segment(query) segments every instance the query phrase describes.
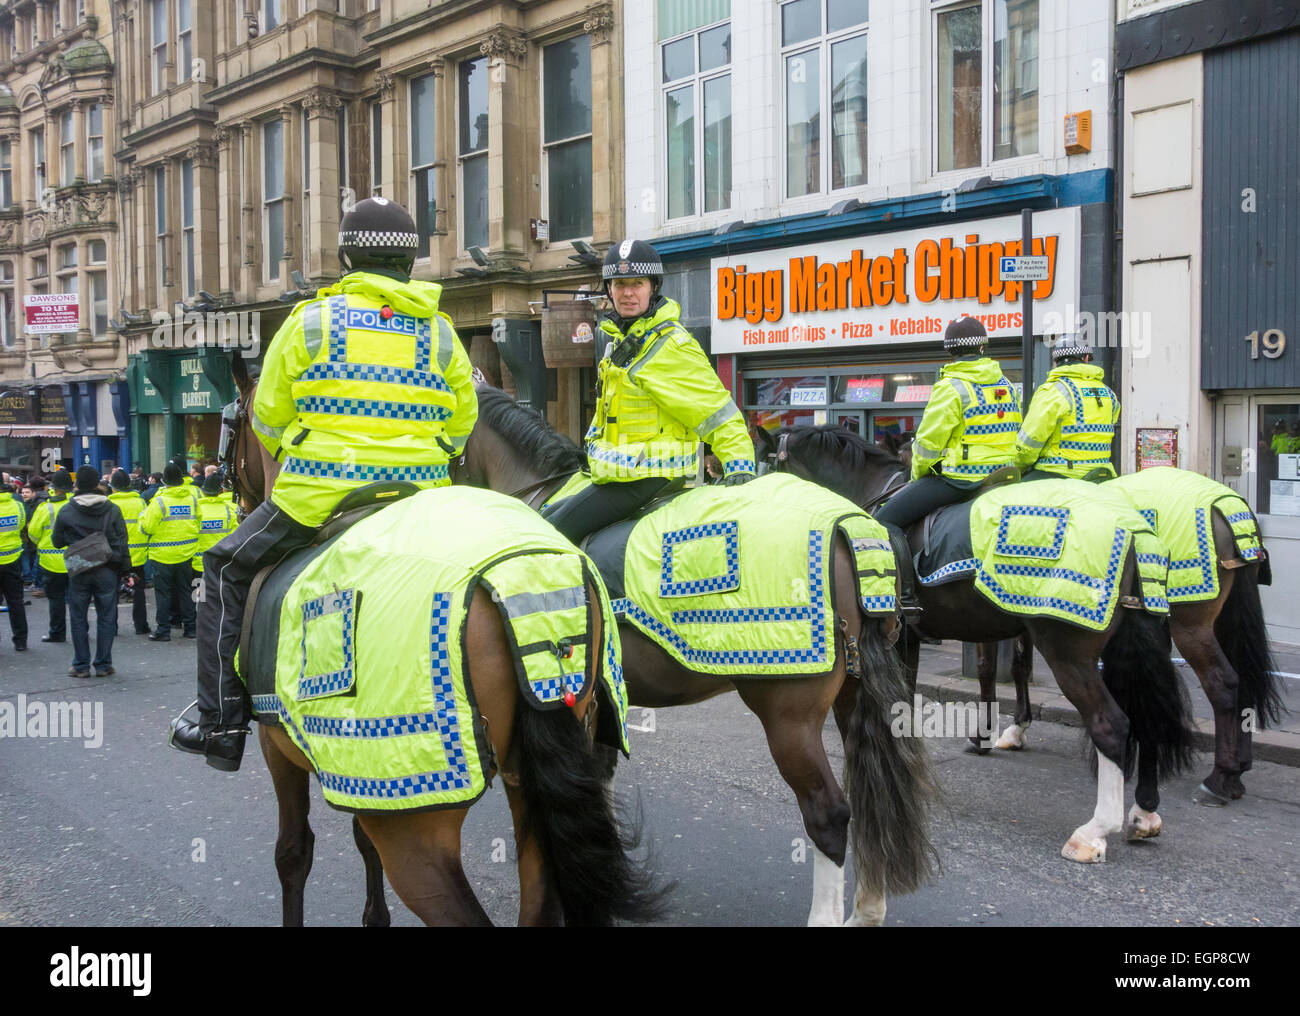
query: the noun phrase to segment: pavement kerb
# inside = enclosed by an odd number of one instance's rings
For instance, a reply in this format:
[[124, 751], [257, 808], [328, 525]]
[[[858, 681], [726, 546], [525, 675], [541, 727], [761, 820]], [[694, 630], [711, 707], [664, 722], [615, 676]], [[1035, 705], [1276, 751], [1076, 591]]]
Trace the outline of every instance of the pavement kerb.
[[[1288, 731], [1266, 730], [1255, 734], [1253, 740], [1253, 758], [1300, 768], [1300, 735]], [[916, 692], [939, 702], [956, 701], [979, 701], [979, 685], [976, 680], [921, 672], [918, 676]], [[1059, 692], [1030, 686], [1031, 719], [1053, 722], [1072, 727], [1082, 727], [1079, 715], [1070, 702]], [[1198, 750], [1210, 753], [1214, 750], [1213, 720], [1197, 718], [1193, 720], [1195, 744]], [[1014, 688], [999, 683], [996, 690], [1000, 713], [1008, 722], [1014, 714], [1015, 702]]]

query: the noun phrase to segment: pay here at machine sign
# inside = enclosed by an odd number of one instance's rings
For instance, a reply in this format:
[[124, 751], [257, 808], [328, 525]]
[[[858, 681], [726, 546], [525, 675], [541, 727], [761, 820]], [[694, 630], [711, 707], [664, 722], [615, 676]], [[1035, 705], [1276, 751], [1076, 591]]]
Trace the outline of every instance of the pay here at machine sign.
[[[712, 353], [733, 353], [835, 348], [939, 340], [948, 322], [968, 314], [982, 319], [991, 338], [1021, 335], [1021, 284], [1000, 279], [1001, 258], [1021, 254], [1021, 221], [1019, 215], [897, 232], [712, 259]], [[1047, 257], [1050, 278], [1033, 284], [1035, 334], [1044, 334], [1043, 320], [1074, 322], [1079, 302], [1080, 210], [1069, 208], [1034, 213], [1033, 254]]]

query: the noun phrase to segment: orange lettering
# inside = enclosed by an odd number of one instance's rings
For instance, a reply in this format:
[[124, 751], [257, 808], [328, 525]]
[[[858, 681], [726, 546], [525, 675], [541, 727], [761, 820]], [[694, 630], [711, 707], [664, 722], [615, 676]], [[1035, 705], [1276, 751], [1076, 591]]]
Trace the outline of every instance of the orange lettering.
[[809, 312], [814, 309], [815, 302], [814, 298], [817, 266], [814, 255], [790, 260], [791, 280], [790, 289], [791, 293], [790, 304], [790, 311], [796, 314]]
[[816, 310], [821, 311], [828, 311], [836, 309], [836, 265], [828, 263], [820, 266], [817, 271]]
[[916, 264], [914, 272], [916, 298], [923, 303], [932, 302], [939, 297], [940, 280], [938, 275], [932, 275], [931, 271], [939, 266], [940, 248], [936, 241], [927, 239], [920, 242], [916, 249]]
[[734, 318], [736, 312], [735, 287], [735, 270], [725, 267], [718, 270], [718, 298], [717, 315], [720, 320], [730, 320]]
[[873, 260], [871, 297], [876, 306], [884, 306], [890, 301], [890, 290], [893, 281], [892, 276], [893, 263], [888, 256], [882, 255]]
[[907, 253], [905, 248], [897, 248], [894, 253], [892, 261], [893, 295], [893, 302], [900, 304], [908, 304], [908, 297], [905, 284], [907, 259]]

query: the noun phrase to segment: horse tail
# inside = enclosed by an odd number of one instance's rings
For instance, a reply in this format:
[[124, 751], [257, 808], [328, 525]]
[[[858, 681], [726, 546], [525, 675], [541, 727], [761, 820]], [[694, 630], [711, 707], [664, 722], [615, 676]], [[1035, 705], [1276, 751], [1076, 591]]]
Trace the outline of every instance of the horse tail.
[[1261, 730], [1278, 721], [1284, 710], [1274, 662], [1270, 650], [1259, 591], [1258, 564], [1235, 571], [1233, 586], [1215, 627], [1216, 638], [1239, 679], [1238, 702], [1241, 709], [1253, 708], [1256, 727]]
[[1102, 653], [1103, 683], [1130, 721], [1128, 742], [1125, 749], [1124, 770], [1126, 778], [1132, 773], [1139, 745], [1151, 746], [1157, 754], [1157, 778], [1176, 775], [1192, 764], [1193, 736], [1190, 726], [1190, 708], [1185, 690], [1170, 658], [1171, 641], [1167, 619], [1149, 614], [1141, 610], [1121, 607], [1121, 622]]
[[939, 860], [927, 832], [929, 807], [938, 793], [921, 739], [895, 736], [890, 726], [894, 704], [910, 702], [907, 673], [896, 651], [885, 643], [880, 624], [868, 622], [859, 644], [861, 657], [856, 692], [845, 738], [845, 782], [851, 810], [851, 832], [857, 884], [873, 896], [912, 893], [933, 875]]
[[521, 697], [516, 709], [515, 727], [521, 748], [520, 784], [525, 806], [524, 830], [537, 838], [549, 877], [559, 897], [567, 924], [605, 926], [616, 920], [647, 921], [659, 916], [666, 889], [656, 889], [648, 872], [628, 855], [640, 843], [639, 819], [629, 823], [630, 832], [622, 832], [606, 783], [606, 765], [595, 751], [585, 730], [569, 709], [536, 710]]

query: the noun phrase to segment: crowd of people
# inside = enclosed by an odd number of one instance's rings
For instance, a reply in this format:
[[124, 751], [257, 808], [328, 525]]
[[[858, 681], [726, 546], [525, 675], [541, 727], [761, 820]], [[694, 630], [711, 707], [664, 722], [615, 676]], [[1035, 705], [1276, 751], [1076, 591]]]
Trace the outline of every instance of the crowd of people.
[[[49, 477], [0, 474], [0, 602], [7, 613], [14, 652], [27, 651], [28, 609], [36, 598], [48, 601], [48, 627], [40, 642], [63, 643], [71, 636], [74, 657], [68, 675], [82, 678], [113, 675], [112, 646], [117, 633], [117, 605], [122, 598], [130, 599], [135, 632], [154, 641], [169, 641], [171, 628], [179, 627], [187, 638], [195, 637], [194, 579], [202, 570], [202, 553], [237, 526], [236, 512], [221, 467], [214, 462], [193, 464], [187, 472], [183, 458], [176, 458], [160, 473], [147, 475], [138, 467], [130, 474], [120, 468], [103, 477], [93, 466], [84, 465], [73, 474], [62, 468]], [[156, 624], [149, 626], [146, 588], [155, 590]], [[96, 612], [96, 639], [92, 656], [89, 635], [89, 609], [93, 602]]]

